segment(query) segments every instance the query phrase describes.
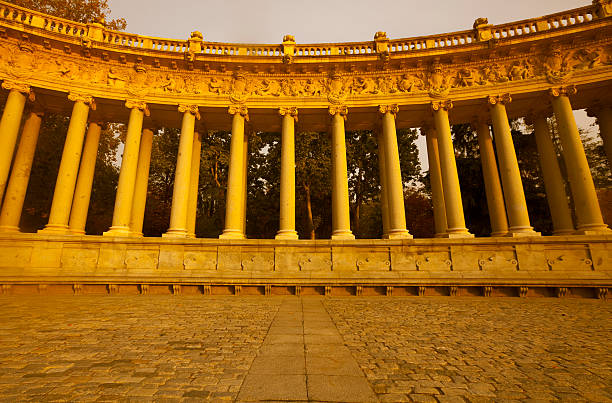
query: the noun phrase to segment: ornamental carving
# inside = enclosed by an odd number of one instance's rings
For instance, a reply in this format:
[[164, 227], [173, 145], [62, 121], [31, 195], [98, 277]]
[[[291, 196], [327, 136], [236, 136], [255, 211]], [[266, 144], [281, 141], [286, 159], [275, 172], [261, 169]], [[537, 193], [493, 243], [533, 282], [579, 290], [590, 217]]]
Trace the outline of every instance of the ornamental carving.
[[395, 117], [399, 111], [399, 106], [396, 104], [393, 104], [389, 105], [379, 105], [379, 112], [382, 114], [390, 113], [391, 114]]
[[137, 109], [143, 112], [144, 112], [145, 116], [150, 116], [150, 111], [146, 102], [137, 100], [126, 100], [125, 106], [129, 109]]
[[346, 119], [348, 112], [348, 107], [345, 105], [330, 105], [328, 109], [329, 114], [333, 116], [337, 115], [337, 114], [341, 116], [346, 120]]
[[453, 104], [451, 100], [442, 100], [440, 101], [432, 101], [431, 105], [433, 110], [433, 111], [437, 111], [442, 110], [448, 111], [453, 108]]
[[29, 99], [29, 100], [33, 102], [35, 100], [35, 96], [29, 85], [22, 83], [11, 81], [6, 80], [2, 82], [2, 88], [11, 91], [11, 90], [15, 90], [25, 95], [28, 95]]
[[234, 115], [238, 114], [244, 118], [248, 121], [249, 120], [248, 113], [248, 109], [246, 106], [242, 105], [232, 105], [228, 107], [228, 112], [230, 115]]
[[572, 72], [570, 64], [568, 60], [569, 58], [567, 54], [563, 54], [559, 46], [553, 46], [550, 50], [549, 54], [546, 57], [543, 64], [545, 75], [548, 81], [553, 84], [558, 84], [567, 81], [571, 76]]
[[238, 103], [244, 103], [249, 96], [251, 92], [251, 83], [247, 81], [245, 75], [241, 73], [236, 73], [233, 80], [230, 94], [229, 95], [231, 102]]
[[490, 105], [494, 105], [499, 104], [504, 105], [509, 104], [512, 100], [511, 95], [507, 93], [497, 96], [489, 96], [488, 95], [487, 100]]
[[296, 107], [283, 107], [279, 108], [279, 115], [284, 116], [290, 116], [294, 118], [296, 122], [297, 120], [298, 112], [298, 108]]
[[569, 85], [567, 86], [552, 88], [549, 90], [549, 94], [554, 97], [576, 95], [577, 91], [576, 87], [573, 85]]
[[95, 110], [96, 110], [96, 106], [94, 98], [92, 96], [76, 93], [69, 93], [68, 98], [70, 101], [77, 102], [81, 102], [90, 107], [90, 109]]
[[199, 107], [196, 105], [183, 104], [179, 104], [178, 109], [179, 113], [189, 113], [195, 116], [197, 120], [201, 120], [200, 119]]
[[341, 104], [347, 97], [350, 91], [346, 86], [345, 80], [338, 74], [334, 73], [328, 81], [327, 85], [327, 89], [328, 99], [330, 103], [335, 104]]
[[442, 98], [448, 95], [450, 90], [450, 86], [448, 78], [446, 74], [444, 74], [441, 63], [436, 62], [432, 65], [428, 79], [428, 91], [429, 95], [433, 98]]

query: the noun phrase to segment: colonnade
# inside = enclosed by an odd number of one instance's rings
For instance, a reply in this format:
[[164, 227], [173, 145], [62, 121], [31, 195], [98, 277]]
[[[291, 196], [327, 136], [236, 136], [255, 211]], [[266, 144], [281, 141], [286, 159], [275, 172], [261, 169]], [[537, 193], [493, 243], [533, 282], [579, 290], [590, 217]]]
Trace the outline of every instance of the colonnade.
[[[577, 221], [574, 225], [563, 180], [552, 141], [544, 109], [532, 113], [527, 120], [533, 124], [555, 235], [609, 232], [603, 220], [594, 186], [569, 99], [576, 89], [572, 86], [551, 89], [550, 100], [557, 123]], [[511, 95], [487, 96], [488, 112], [474, 116], [471, 126], [477, 132], [486, 194], [493, 236], [538, 236], [531, 225], [506, 110]], [[72, 92], [67, 98], [74, 104], [59, 168], [48, 223], [40, 233], [84, 235], [99, 142], [103, 123], [89, 120], [89, 113], [97, 107], [93, 97]], [[28, 107], [17, 152], [14, 152], [27, 98], [35, 99], [29, 86], [4, 81], [1, 87], [10, 90], [0, 124], [0, 200], [4, 197], [0, 214], [0, 232], [17, 232], [42, 118], [42, 112]], [[111, 227], [103, 235], [119, 237], [142, 236], [153, 135], [153, 129], [144, 126], [144, 117], [150, 115], [148, 104], [138, 100], [127, 100], [124, 106], [130, 110]], [[459, 238], [472, 237], [466, 226], [449, 119], [453, 103], [449, 100], [436, 100], [431, 103], [432, 120], [421, 127], [427, 142], [436, 237]], [[202, 144], [197, 122], [201, 119], [198, 105], [180, 104], [178, 108], [182, 121], [174, 184], [169, 229], [162, 237], [177, 238], [195, 237], [200, 157]], [[397, 104], [378, 106], [380, 128], [378, 132], [383, 238], [404, 239], [412, 237], [407, 229], [396, 127]], [[232, 105], [228, 109], [232, 122], [225, 223], [220, 239], [244, 239], [246, 226], [247, 160], [248, 137], [244, 129], [250, 113], [245, 105]], [[346, 105], [332, 105], [328, 107], [332, 148], [332, 240], [354, 239], [350, 226], [348, 176], [344, 125], [350, 111]], [[279, 107], [278, 112], [282, 130], [279, 229], [275, 239], [288, 240], [299, 238], [295, 226], [295, 125], [299, 112], [298, 107]], [[612, 108], [606, 106], [591, 110], [597, 116], [609, 160], [611, 155]]]

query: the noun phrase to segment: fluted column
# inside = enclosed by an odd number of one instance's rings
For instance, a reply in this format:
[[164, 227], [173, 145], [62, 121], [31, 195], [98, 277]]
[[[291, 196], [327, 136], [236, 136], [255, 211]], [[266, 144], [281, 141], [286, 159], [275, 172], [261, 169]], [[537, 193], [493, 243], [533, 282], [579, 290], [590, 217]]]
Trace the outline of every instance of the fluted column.
[[574, 86], [551, 89], [553, 109], [556, 119], [563, 151], [564, 160], [567, 167], [567, 172], [575, 207], [578, 232], [582, 234], [599, 233], [609, 233], [610, 231], [603, 220], [593, 181], [579, 133], [574, 117], [569, 96], [575, 94], [576, 90]]
[[85, 234], [85, 229], [89, 206], [94, 176], [101, 129], [100, 123], [90, 122], [85, 140], [76, 186], [69, 221], [69, 229], [71, 233], [78, 234]]
[[380, 182], [381, 193], [380, 197], [383, 232], [382, 239], [388, 239], [389, 225], [389, 218], [388, 197], [387, 193], [388, 189], [386, 173], [386, 160], [385, 143], [383, 137], [382, 129], [379, 129], [377, 133], [378, 154]]
[[402, 239], [412, 238], [406, 227], [406, 223], [404, 203], [403, 184], [401, 172], [398, 143], [395, 122], [396, 116], [399, 111], [398, 105], [383, 105], [379, 106], [379, 111], [382, 115], [382, 136], [384, 144], [385, 155], [386, 184], [388, 185], [387, 198], [389, 213], [389, 222], [388, 239]]
[[608, 106], [603, 106], [599, 107], [590, 108], [586, 111], [588, 111], [589, 116], [593, 116], [597, 118], [597, 122], [599, 129], [600, 137], [602, 138], [605, 152], [608, 160], [609, 166], [612, 170], [612, 107]]
[[1, 203], [6, 188], [7, 182], [21, 122], [23, 112], [27, 96], [33, 101], [34, 94], [28, 85], [9, 81], [4, 81], [1, 87], [10, 91], [5, 105], [0, 123], [0, 200]]
[[131, 212], [130, 227], [130, 232], [132, 236], [143, 236], [143, 231], [142, 233], [145, 212], [150, 165], [151, 153], [154, 134], [151, 129], [147, 128], [142, 131], [138, 161], [136, 180], [134, 187], [134, 192]]
[[355, 239], [350, 228], [350, 218], [348, 184], [348, 174], [345, 137], [345, 129], [344, 124], [348, 111], [347, 106], [329, 106], [329, 112], [332, 117], [332, 239]]
[[509, 226], [509, 236], [536, 236], [540, 234], [535, 232], [530, 224], [525, 196], [524, 192], [517, 159], [512, 138], [505, 105], [511, 102], [511, 98], [509, 94], [495, 97], [491, 96], [487, 98], [490, 108], [501, 179]]
[[233, 115], [228, 178], [228, 184], [226, 200], [225, 228], [219, 239], [244, 239], [244, 235], [243, 223], [241, 219], [243, 215], [242, 209], [243, 209], [242, 201], [244, 184], [244, 154], [245, 120], [248, 120], [248, 109], [244, 106], [232, 106], [228, 110], [229, 114]]
[[547, 120], [545, 115], [540, 114], [532, 119], [534, 127], [534, 131], [547, 198], [553, 224], [553, 235], [564, 235], [575, 233], [571, 211], [569, 207], [563, 177], [561, 173], [555, 149], [552, 140]]
[[280, 211], [279, 230], [275, 238], [278, 239], [298, 239], [298, 235], [295, 229], [295, 145], [294, 125], [297, 119], [298, 111], [296, 107], [283, 107], [279, 109], [279, 113], [282, 117], [281, 162], [280, 189]]
[[68, 232], [68, 225], [69, 219], [83, 146], [88, 116], [90, 108], [95, 110], [95, 103], [93, 97], [74, 93], [68, 95], [69, 100], [74, 101], [72, 113], [63, 150], [53, 197], [48, 223], [43, 230], [38, 231], [44, 233], [64, 233]]
[[425, 127], [421, 127], [421, 134], [425, 135], [427, 144], [427, 150], [429, 166], [429, 173], [434, 217], [435, 237], [439, 238], [444, 237], [447, 232], [447, 227], [446, 210], [443, 189], [437, 134], [433, 128]]
[[163, 237], [187, 237], [188, 233], [187, 222], [187, 218], [192, 159], [193, 155], [193, 147], [195, 128], [195, 121], [200, 119], [198, 106], [194, 105], [179, 105], [178, 111], [183, 113], [183, 117], [175, 175], [172, 202], [170, 222], [170, 227]]
[[450, 238], [461, 238], [474, 237], [468, 231], [465, 224], [460, 188], [451, 133], [450, 125], [448, 117], [448, 112], [453, 106], [450, 100], [443, 101], [433, 101], [432, 106], [440, 156], [440, 164], [444, 194], [444, 200], [446, 211], [447, 229], [443, 237]]
[[198, 203], [200, 163], [202, 144], [200, 133], [196, 132], [193, 138], [193, 149], [190, 174], [190, 184], [188, 206], [187, 226], [188, 232], [188, 237], [192, 238], [196, 238], [195, 229], [196, 231], [197, 208]]
[[489, 125], [483, 118], [476, 118], [472, 124], [472, 129], [476, 131], [478, 140], [480, 155], [482, 169], [491, 228], [492, 229], [491, 236], [504, 236], [508, 234], [508, 224], [502, 189]]
[[6, 196], [0, 214], [0, 232], [18, 232], [23, 205], [27, 189], [41, 124], [42, 117], [42, 113], [36, 112], [30, 112], [25, 122], [24, 126], [6, 191]]
[[150, 116], [146, 103], [137, 101], [132, 101], [128, 100], [125, 106], [131, 110], [128, 125], [126, 138], [119, 177], [116, 196], [112, 225], [108, 231], [102, 234], [106, 236], [131, 236], [130, 226], [131, 214], [139, 155], [140, 145], [144, 115]]

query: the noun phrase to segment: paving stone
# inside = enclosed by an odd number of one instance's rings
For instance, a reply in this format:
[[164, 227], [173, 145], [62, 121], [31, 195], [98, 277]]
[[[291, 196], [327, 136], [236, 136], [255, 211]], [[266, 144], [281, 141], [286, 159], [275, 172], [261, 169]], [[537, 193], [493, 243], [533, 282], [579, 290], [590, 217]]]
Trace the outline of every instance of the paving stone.
[[330, 402], [374, 402], [378, 400], [367, 381], [363, 376], [343, 376], [313, 375], [308, 374], [308, 397], [314, 400]]

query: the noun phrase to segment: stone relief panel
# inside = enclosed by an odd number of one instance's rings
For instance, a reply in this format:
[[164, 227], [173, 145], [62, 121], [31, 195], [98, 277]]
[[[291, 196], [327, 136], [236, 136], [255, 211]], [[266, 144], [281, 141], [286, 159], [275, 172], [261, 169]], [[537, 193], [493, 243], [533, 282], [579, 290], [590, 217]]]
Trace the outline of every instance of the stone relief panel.
[[30, 265], [30, 261], [32, 254], [32, 247], [21, 247], [17, 248], [13, 246], [0, 246], [0, 267], [10, 268], [25, 267]]
[[156, 269], [159, 261], [159, 250], [132, 250], [130, 249], [126, 251], [125, 264], [128, 270], [131, 269]]
[[241, 267], [243, 271], [259, 272], [266, 271], [274, 271], [274, 251], [267, 252], [257, 251], [253, 252], [243, 252], [241, 256]]
[[99, 248], [70, 248], [64, 247], [62, 251], [61, 262], [62, 268], [77, 268], [81, 271], [95, 270], [98, 262], [99, 252]]
[[184, 255], [184, 266], [185, 270], [191, 270], [214, 271], [217, 269], [217, 254], [216, 250], [214, 251], [186, 251]]
[[331, 256], [329, 252], [324, 252], [322, 253], [296, 253], [299, 271], [330, 271], [332, 265]]
[[585, 269], [593, 269], [593, 262], [590, 256], [589, 250], [586, 246], [578, 245], [573, 245], [560, 249], [547, 249], [545, 253], [547, 267], [552, 271], [581, 271]]

